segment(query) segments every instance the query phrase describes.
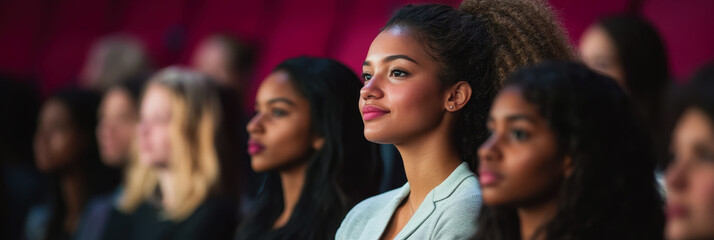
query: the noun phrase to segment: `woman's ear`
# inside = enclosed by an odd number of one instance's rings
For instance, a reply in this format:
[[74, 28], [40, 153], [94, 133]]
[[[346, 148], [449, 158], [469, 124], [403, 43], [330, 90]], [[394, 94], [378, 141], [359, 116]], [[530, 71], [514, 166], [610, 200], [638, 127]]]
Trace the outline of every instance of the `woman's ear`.
[[314, 150], [319, 150], [323, 147], [324, 143], [324, 137], [320, 136], [315, 136], [313, 140], [312, 146]]
[[446, 96], [445, 107], [447, 111], [454, 112], [459, 110], [464, 107], [469, 100], [472, 93], [472, 89], [470, 85], [465, 81], [460, 81], [448, 89]]
[[574, 164], [570, 155], [566, 155], [563, 161], [563, 166], [564, 175], [567, 180], [568, 177], [569, 179], [572, 174], [574, 168]]

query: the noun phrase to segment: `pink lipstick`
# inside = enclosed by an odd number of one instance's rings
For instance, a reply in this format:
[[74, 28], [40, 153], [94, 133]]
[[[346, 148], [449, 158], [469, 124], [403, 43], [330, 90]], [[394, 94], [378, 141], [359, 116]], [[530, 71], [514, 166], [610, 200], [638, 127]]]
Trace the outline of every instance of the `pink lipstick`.
[[362, 111], [363, 116], [363, 120], [366, 121], [372, 120], [380, 117], [390, 112], [388, 111], [374, 106], [370, 106], [366, 105], [368, 106], [363, 106]]
[[254, 155], [259, 153], [264, 150], [264, 146], [259, 143], [258, 142], [253, 140], [249, 140], [248, 145], [248, 152], [250, 155]]
[[666, 212], [665, 212], [667, 220], [668, 219], [674, 219], [686, 217], [688, 215], [688, 211], [687, 208], [677, 204], [671, 204], [670, 202], [666, 208]]
[[481, 185], [486, 187], [488, 186], [492, 186], [496, 184], [502, 179], [502, 175], [501, 175], [496, 172], [487, 169], [483, 169], [479, 171], [479, 181]]

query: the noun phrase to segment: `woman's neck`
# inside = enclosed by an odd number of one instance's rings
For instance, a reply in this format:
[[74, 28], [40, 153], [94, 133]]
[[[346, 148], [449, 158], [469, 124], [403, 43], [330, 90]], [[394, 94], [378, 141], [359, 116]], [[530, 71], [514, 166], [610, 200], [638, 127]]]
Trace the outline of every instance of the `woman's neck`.
[[424, 200], [427, 194], [447, 178], [462, 162], [459, 157], [449, 133], [450, 129], [447, 123], [442, 123], [438, 128], [419, 137], [404, 143], [395, 144], [403, 159], [405, 172], [410, 188], [409, 201], [414, 210], [418, 208]]
[[[534, 206], [517, 208], [520, 223], [521, 237], [522, 240], [534, 240], [545, 239], [545, 232], [539, 232], [539, 229], [543, 228], [555, 215], [558, 209], [557, 198], [552, 198], [552, 199], [543, 203]], [[539, 234], [536, 236], [533, 234]]]
[[273, 229], [277, 229], [287, 224], [300, 198], [304, 184], [307, 167], [307, 161], [289, 169], [280, 171], [280, 175], [283, 193], [284, 206], [283, 211], [273, 224]]
[[85, 184], [86, 180], [84, 175], [80, 172], [82, 171], [78, 169], [69, 171], [61, 175], [60, 180], [62, 195], [65, 203], [66, 215], [64, 221], [64, 228], [66, 232], [71, 233], [76, 229], [81, 212], [86, 202], [87, 197], [87, 192]]

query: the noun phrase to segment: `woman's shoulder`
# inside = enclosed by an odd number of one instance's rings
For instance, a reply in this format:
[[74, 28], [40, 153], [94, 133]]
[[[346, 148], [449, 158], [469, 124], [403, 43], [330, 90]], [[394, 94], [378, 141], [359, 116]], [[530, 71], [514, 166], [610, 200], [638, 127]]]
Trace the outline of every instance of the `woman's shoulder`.
[[30, 208], [27, 214], [25, 222], [25, 239], [42, 239], [45, 237], [47, 225], [49, 221], [51, 213], [51, 208], [46, 204], [38, 204], [40, 205], [35, 205]]
[[435, 203], [439, 212], [444, 215], [468, 215], [468, 218], [476, 219], [480, 210], [482, 203], [481, 192], [479, 183], [475, 176], [471, 176], [465, 178], [456, 186], [448, 197], [445, 197]]
[[432, 218], [436, 220], [428, 224], [431, 230], [429, 235], [431, 239], [470, 239], [477, 233], [478, 220], [482, 203], [481, 194], [478, 182], [474, 175], [463, 179], [448, 197], [434, 203], [436, 209]]
[[457, 199], [461, 197], [467, 197], [465, 196], [471, 197], [478, 196], [480, 199], [481, 192], [480, 185], [476, 176], [472, 175], [465, 178], [457, 185], [453, 192], [453, 194]]
[[403, 193], [408, 186], [406, 184], [405, 186], [395, 189], [386, 192], [369, 198], [361, 202], [351, 209], [342, 222], [340, 227], [337, 232], [336, 239], [345, 239], [346, 236], [353, 236], [364, 231], [367, 224], [371, 220], [382, 216], [385, 212], [393, 211], [393, 209], [388, 209], [393, 201], [403, 194]]
[[442, 204], [448, 204], [451, 202], [473, 202], [470, 200], [475, 200], [480, 205], [481, 193], [480, 185], [476, 176], [469, 168], [467, 163], [463, 163], [453, 171], [451, 175], [433, 190], [433, 200]]

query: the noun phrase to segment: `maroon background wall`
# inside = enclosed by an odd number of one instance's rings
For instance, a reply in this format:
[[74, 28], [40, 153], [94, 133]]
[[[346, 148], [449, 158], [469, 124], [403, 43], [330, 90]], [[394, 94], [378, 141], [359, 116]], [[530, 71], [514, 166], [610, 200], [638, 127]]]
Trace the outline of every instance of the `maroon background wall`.
[[577, 46], [580, 37], [583, 32], [590, 24], [598, 19], [612, 14], [626, 11], [630, 5], [636, 5], [640, 13], [651, 22], [660, 33], [666, 46], [670, 62], [670, 67], [675, 77], [680, 80], [686, 77], [703, 63], [714, 60], [714, 1], [708, 0], [642, 0], [638, 1], [608, 0], [549, 0], [559, 15], [569, 33], [571, 39]]
[[[400, 6], [413, 1], [403, 0], [197, 0], [0, 0], [0, 72], [35, 82], [44, 94], [68, 84], [72, 84], [86, 57], [87, 51], [92, 42], [106, 34], [121, 32], [132, 34], [144, 42], [158, 67], [174, 64], [186, 64], [199, 39], [218, 31], [235, 33], [258, 44], [259, 55], [251, 93], [255, 91], [260, 79], [264, 78], [273, 66], [286, 58], [302, 54], [332, 57], [344, 62], [357, 72], [372, 40], [393, 11]], [[633, 4], [640, 6], [641, 12], [659, 29], [667, 47], [673, 72], [676, 77], [685, 77], [701, 64], [714, 58], [714, 0], [655, 0], [641, 1], [611, 0], [550, 0], [567, 30], [574, 44], [578, 44], [580, 35], [588, 25], [600, 17], [623, 11]], [[458, 0], [435, 0], [457, 7]], [[248, 105], [253, 94], [248, 94]]]

